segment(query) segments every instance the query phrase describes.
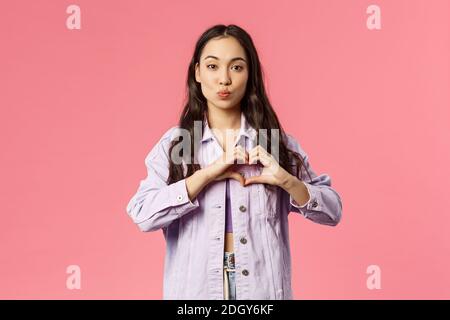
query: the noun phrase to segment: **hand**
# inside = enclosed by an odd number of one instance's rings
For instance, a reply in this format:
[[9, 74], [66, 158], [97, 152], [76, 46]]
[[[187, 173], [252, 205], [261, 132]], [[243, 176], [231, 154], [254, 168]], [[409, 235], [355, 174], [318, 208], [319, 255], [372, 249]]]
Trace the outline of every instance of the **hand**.
[[236, 171], [235, 172], [236, 166], [235, 161], [239, 163], [244, 164], [248, 163], [249, 159], [249, 155], [240, 144], [229, 151], [223, 153], [221, 157], [220, 157], [206, 168], [208, 175], [212, 181], [219, 181], [227, 178], [231, 178], [237, 180], [243, 187], [245, 181], [244, 177]]
[[270, 154], [262, 147], [258, 145], [249, 152], [249, 164], [256, 164], [258, 160], [263, 165], [263, 169], [260, 176], [253, 176], [245, 179], [244, 186], [246, 186], [255, 183], [262, 183], [280, 186], [287, 181], [290, 175], [285, 169], [281, 167], [274, 157]]

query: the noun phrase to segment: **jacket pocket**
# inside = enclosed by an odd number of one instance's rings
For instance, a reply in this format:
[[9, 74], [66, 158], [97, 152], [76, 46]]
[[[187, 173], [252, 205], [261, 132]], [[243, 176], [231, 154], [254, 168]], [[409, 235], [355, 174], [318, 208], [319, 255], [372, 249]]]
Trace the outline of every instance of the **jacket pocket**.
[[261, 207], [261, 214], [268, 218], [278, 218], [278, 209], [277, 211], [278, 205], [278, 187], [272, 185], [264, 184], [259, 184], [260, 203]]
[[[254, 199], [255, 201], [259, 205], [258, 216], [269, 218], [276, 218], [278, 215], [277, 211], [278, 203], [278, 187], [273, 185], [260, 183], [256, 183], [254, 186], [256, 190], [256, 195], [258, 199]], [[249, 171], [249, 175], [254, 176], [260, 176], [262, 169], [262, 167], [253, 166], [251, 170]]]

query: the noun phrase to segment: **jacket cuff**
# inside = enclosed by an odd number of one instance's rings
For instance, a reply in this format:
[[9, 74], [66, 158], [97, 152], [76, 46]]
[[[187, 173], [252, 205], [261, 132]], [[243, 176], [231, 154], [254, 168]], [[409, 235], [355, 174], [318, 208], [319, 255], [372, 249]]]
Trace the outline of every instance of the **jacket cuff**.
[[304, 205], [300, 205], [293, 199], [291, 195], [290, 196], [290, 204], [294, 207], [300, 209], [307, 210], [321, 211], [321, 206], [318, 200], [318, 191], [314, 188], [316, 187], [304, 181], [302, 181], [305, 185], [307, 189], [309, 195], [309, 199]]
[[180, 217], [189, 212], [193, 209], [199, 207], [199, 203], [197, 197], [191, 201], [189, 198], [186, 185], [186, 177], [170, 185], [169, 188], [172, 190], [169, 190], [170, 198], [171, 203], [179, 217]]

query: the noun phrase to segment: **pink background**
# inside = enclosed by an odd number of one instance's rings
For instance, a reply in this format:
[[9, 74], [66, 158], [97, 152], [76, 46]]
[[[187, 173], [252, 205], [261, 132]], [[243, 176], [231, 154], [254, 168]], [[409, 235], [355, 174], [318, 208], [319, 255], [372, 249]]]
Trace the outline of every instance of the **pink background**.
[[[1, 144], [0, 299], [76, 299], [119, 298], [162, 299], [162, 281], [165, 246], [162, 232], [141, 233], [126, 214], [125, 207], [146, 174], [144, 158], [165, 130], [176, 123], [182, 106], [187, 68], [196, 40], [205, 29], [217, 23], [235, 23], [246, 29], [254, 39], [265, 71], [269, 95], [286, 131], [295, 136], [309, 155], [314, 171], [328, 173], [343, 202], [343, 220], [336, 228], [317, 225], [297, 215], [290, 216], [290, 230], [293, 259], [293, 290], [296, 299], [385, 299], [450, 298], [450, 198], [447, 193], [449, 180], [450, 76], [450, 9], [448, 0], [344, 1], [230, 1], [226, 3], [206, 1], [76, 1], [81, 8], [81, 30], [66, 29], [67, 8], [73, 1], [4, 1], [0, 13], [0, 134]], [[81, 267], [81, 290], [66, 289], [66, 267], [73, 264]], [[380, 5], [382, 30], [368, 30], [366, 8], [372, 4]], [[366, 268], [373, 263], [381, 268], [381, 290], [368, 290]]]

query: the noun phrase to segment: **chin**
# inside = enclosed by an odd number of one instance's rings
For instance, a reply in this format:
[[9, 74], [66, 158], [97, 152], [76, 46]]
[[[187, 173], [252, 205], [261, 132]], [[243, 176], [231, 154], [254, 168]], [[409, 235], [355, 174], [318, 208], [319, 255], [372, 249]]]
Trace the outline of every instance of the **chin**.
[[218, 107], [222, 109], [230, 110], [233, 109], [240, 107], [238, 106], [237, 105], [233, 103], [221, 104], [219, 103]]

